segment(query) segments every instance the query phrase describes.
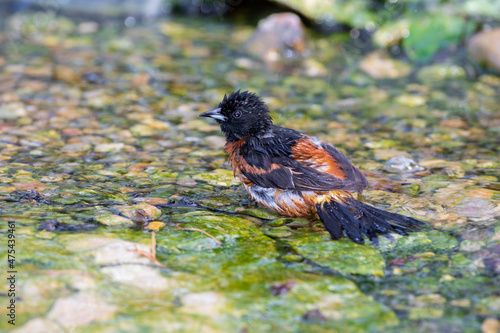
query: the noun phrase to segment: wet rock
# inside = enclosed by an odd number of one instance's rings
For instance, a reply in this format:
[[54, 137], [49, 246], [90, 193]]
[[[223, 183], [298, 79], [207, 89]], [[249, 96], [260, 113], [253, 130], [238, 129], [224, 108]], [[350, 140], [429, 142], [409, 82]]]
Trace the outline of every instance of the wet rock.
[[210, 184], [219, 186], [228, 187], [234, 185], [239, 185], [240, 181], [234, 177], [233, 172], [229, 170], [223, 169], [216, 169], [209, 173], [200, 173], [194, 176], [194, 179], [206, 181]]
[[385, 164], [384, 169], [390, 172], [395, 173], [399, 173], [416, 172], [425, 170], [426, 169], [420, 166], [412, 159], [408, 157], [404, 156], [394, 156]]
[[208, 136], [203, 139], [203, 143], [212, 149], [222, 149], [225, 145], [226, 141], [225, 137], [212, 135], [213, 136]]
[[292, 244], [299, 254], [323, 266], [328, 267], [343, 274], [358, 274], [380, 276], [384, 276], [383, 267], [386, 265], [384, 259], [379, 251], [370, 245], [360, 245], [348, 240], [343, 240], [332, 242], [328, 236], [323, 236], [316, 234], [307, 234], [296, 240], [290, 240], [290, 244]]
[[76, 82], [79, 80], [80, 76], [73, 68], [66, 66], [56, 66], [54, 72], [56, 81], [57, 80], [63, 81], [71, 83]]
[[99, 226], [94, 224], [70, 224], [66, 223], [53, 219], [45, 222], [40, 225], [38, 229], [45, 230], [50, 232], [61, 231], [73, 232], [84, 231], [91, 231], [99, 228]]
[[134, 125], [129, 129], [132, 134], [137, 137], [143, 137], [152, 136], [156, 134], [157, 132], [153, 127], [143, 124], [137, 124], [135, 125]]
[[307, 312], [302, 316], [302, 320], [313, 323], [324, 323], [328, 320], [327, 319], [319, 309], [315, 309]]
[[459, 215], [471, 218], [490, 219], [500, 215], [500, 206], [494, 205], [491, 200], [486, 199], [482, 198], [472, 197], [466, 197], [458, 203], [455, 207], [451, 208], [451, 211]]
[[100, 153], [113, 152], [117, 152], [122, 150], [125, 146], [123, 143], [105, 143], [101, 144], [95, 145], [94, 152]]
[[58, 323], [52, 320], [47, 319], [43, 318], [36, 318], [32, 319], [19, 328], [11, 331], [13, 333], [44, 333], [48, 332], [59, 333], [64, 333], [65, 331]]
[[492, 318], [486, 318], [481, 325], [481, 332], [484, 333], [496, 333], [500, 332], [500, 322], [498, 319]]
[[136, 202], [144, 202], [151, 205], [163, 205], [168, 203], [169, 201], [168, 199], [157, 197], [143, 197], [141, 198], [134, 198], [133, 201]]
[[395, 98], [395, 101], [400, 104], [404, 106], [413, 107], [415, 107], [423, 105], [427, 102], [426, 101], [425, 97], [419, 95], [405, 94], [401, 94]]
[[111, 318], [117, 310], [117, 306], [109, 304], [100, 299], [99, 295], [89, 292], [80, 292], [71, 296], [58, 299], [53, 306], [47, 317], [67, 329], [73, 329], [76, 327], [86, 325], [94, 322], [103, 321]]
[[80, 142], [78, 143], [69, 143], [62, 147], [60, 151], [63, 153], [74, 154], [83, 154], [90, 151], [92, 147], [91, 145], [87, 143]]
[[150, 220], [155, 220], [160, 217], [162, 213], [160, 209], [152, 205], [145, 203], [141, 203], [131, 206], [116, 206], [115, 208], [121, 212], [124, 215], [130, 219], [137, 218], [138, 211], [143, 215]]
[[225, 299], [220, 293], [212, 292], [203, 292], [199, 293], [191, 293], [186, 295], [181, 298], [181, 303], [183, 306], [181, 310], [184, 312], [194, 314], [209, 316], [215, 316], [219, 314], [220, 309], [224, 307], [225, 303]]
[[487, 258], [483, 259], [484, 266], [493, 274], [496, 275], [500, 275], [500, 257], [490, 257], [492, 258]]
[[71, 243], [73, 250], [80, 250], [91, 254], [94, 258], [95, 263], [99, 264], [102, 272], [110, 277], [113, 281], [151, 292], [155, 292], [160, 290], [164, 290], [168, 287], [174, 288], [176, 284], [175, 279], [168, 279], [162, 276], [152, 261], [143, 255], [151, 255], [151, 247], [146, 245], [114, 239], [99, 237], [92, 237], [83, 240], [79, 240]]
[[219, 244], [214, 240], [210, 238], [199, 238], [179, 243], [177, 246], [178, 249], [185, 251], [193, 251], [198, 252], [215, 249], [219, 247]]
[[165, 223], [158, 221], [152, 221], [154, 222], [150, 222], [146, 227], [145, 225], [145, 229], [156, 231], [158, 232], [159, 230], [165, 226]]
[[292, 13], [280, 13], [278, 14], [273, 14], [260, 21], [255, 31], [245, 45], [247, 51], [269, 63], [275, 62], [285, 58], [296, 58], [305, 54], [306, 48], [304, 28], [299, 17]]
[[411, 71], [411, 66], [408, 64], [397, 60], [391, 59], [389, 55], [381, 51], [376, 51], [371, 53], [366, 56], [361, 61], [359, 65], [362, 70], [366, 73], [372, 77], [376, 79], [394, 79], [403, 77], [408, 75]]
[[469, 56], [476, 61], [484, 65], [490, 69], [500, 72], [500, 28], [490, 30], [486, 31], [482, 31], [472, 36], [467, 42], [467, 51]]
[[268, 228], [262, 229], [263, 233], [267, 236], [274, 238], [284, 238], [289, 237], [293, 234], [292, 233], [288, 227], [278, 227], [276, 228]]
[[21, 103], [14, 102], [16, 103], [11, 103], [5, 104], [0, 106], [0, 119], [14, 119], [28, 115], [24, 105]]
[[462, 67], [454, 65], [438, 64], [422, 68], [417, 75], [418, 79], [423, 83], [427, 85], [432, 86], [437, 82], [447, 79], [449, 80], [458, 79], [465, 79], [465, 71]]
[[82, 73], [81, 80], [83, 81], [92, 84], [102, 84], [105, 82], [103, 77], [101, 74], [94, 72], [87, 72], [83, 74]]
[[101, 224], [109, 226], [128, 225], [132, 225], [134, 224], [132, 220], [118, 215], [99, 215], [94, 217], [95, 221]]

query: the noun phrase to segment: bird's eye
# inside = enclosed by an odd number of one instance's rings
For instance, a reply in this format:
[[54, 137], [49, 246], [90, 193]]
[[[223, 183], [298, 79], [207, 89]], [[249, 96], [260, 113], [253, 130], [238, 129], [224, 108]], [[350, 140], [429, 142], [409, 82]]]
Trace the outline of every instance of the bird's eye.
[[240, 111], [236, 111], [233, 113], [233, 117], [235, 118], [239, 118], [241, 116], [241, 112]]

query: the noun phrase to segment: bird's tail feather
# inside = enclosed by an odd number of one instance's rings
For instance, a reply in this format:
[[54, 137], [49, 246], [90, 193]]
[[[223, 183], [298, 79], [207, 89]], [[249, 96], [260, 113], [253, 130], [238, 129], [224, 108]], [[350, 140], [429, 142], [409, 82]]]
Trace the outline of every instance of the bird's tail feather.
[[316, 206], [318, 215], [333, 239], [338, 239], [345, 235], [355, 242], [360, 244], [364, 243], [364, 235], [368, 237], [372, 243], [378, 244], [378, 239], [377, 235], [383, 235], [391, 239], [390, 234], [394, 232], [403, 235], [407, 235], [410, 231], [421, 228], [425, 223], [416, 219], [398, 214], [385, 211], [363, 203], [353, 199], [346, 199], [344, 203], [331, 200], [327, 202], [319, 203]]

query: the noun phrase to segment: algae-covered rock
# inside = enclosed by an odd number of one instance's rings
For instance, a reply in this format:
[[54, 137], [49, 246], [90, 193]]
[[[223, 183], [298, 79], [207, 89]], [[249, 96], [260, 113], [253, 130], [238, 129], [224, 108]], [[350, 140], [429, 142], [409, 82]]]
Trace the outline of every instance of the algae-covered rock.
[[338, 241], [332, 242], [331, 239], [323, 234], [304, 235], [297, 239], [290, 240], [289, 243], [295, 248], [298, 253], [322, 266], [327, 267], [342, 274], [352, 274], [371, 275], [380, 277], [384, 275], [385, 260], [377, 249], [369, 244], [365, 245], [360, 245], [348, 240], [344, 239]]
[[144, 216], [145, 219], [154, 220], [158, 219], [162, 213], [160, 209], [155, 206], [145, 203], [140, 203], [135, 205], [129, 206], [116, 206], [115, 208], [128, 218], [133, 220], [137, 218], [138, 213]]
[[210, 184], [218, 186], [227, 187], [234, 185], [239, 185], [240, 181], [234, 177], [233, 171], [228, 170], [224, 169], [217, 169], [210, 172], [198, 173], [192, 178], [199, 180], [205, 181]]
[[118, 215], [107, 214], [105, 215], [99, 215], [95, 217], [95, 220], [99, 223], [109, 226], [126, 225], [133, 225], [133, 221], [131, 219], [123, 217]]

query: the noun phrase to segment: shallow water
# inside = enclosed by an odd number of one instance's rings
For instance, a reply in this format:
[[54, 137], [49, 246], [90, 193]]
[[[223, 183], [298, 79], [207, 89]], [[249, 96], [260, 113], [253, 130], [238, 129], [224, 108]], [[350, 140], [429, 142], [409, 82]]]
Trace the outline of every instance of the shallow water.
[[[252, 27], [231, 25], [226, 22], [170, 19], [155, 24], [125, 29], [112, 22], [100, 27], [96, 34], [87, 34], [80, 24], [61, 18], [16, 38], [3, 31], [0, 53], [0, 207], [3, 223], [2, 258], [7, 262], [8, 221], [15, 222], [16, 327], [21, 332], [31, 332], [36, 326], [48, 331], [102, 332], [106, 331], [265, 332], [279, 329], [284, 332], [389, 331], [477, 331], [500, 314], [499, 273], [500, 235], [500, 112], [500, 77], [486, 76], [468, 82], [462, 69], [445, 63], [413, 69], [412, 75], [398, 80], [374, 80], [357, 67], [363, 55], [338, 36], [309, 36], [310, 62], [291, 62], [290, 68], [279, 72], [248, 56], [241, 47], [252, 31]], [[358, 245], [346, 240], [331, 241], [319, 221], [283, 218], [254, 204], [233, 176], [223, 151], [224, 141], [215, 123], [196, 118], [199, 113], [214, 107], [225, 93], [238, 89], [255, 91], [264, 97], [277, 124], [314, 134], [344, 150], [367, 175], [371, 188], [364, 193], [365, 202], [427, 221], [431, 229], [404, 237], [394, 236], [395, 242], [383, 239], [380, 246]], [[389, 173], [383, 168], [391, 157], [402, 155], [410, 156], [426, 169], [415, 173]], [[40, 231], [41, 224], [53, 219], [68, 224], [101, 226], [96, 231]], [[156, 263], [151, 254], [152, 232], [155, 228]], [[13, 329], [4, 316], [0, 323], [1, 330]], [[162, 222], [141, 228], [146, 219]], [[8, 304], [10, 297], [2, 293], [2, 304]], [[26, 17], [20, 20], [27, 25], [32, 18]], [[178, 201], [184, 197], [196, 203]]]

